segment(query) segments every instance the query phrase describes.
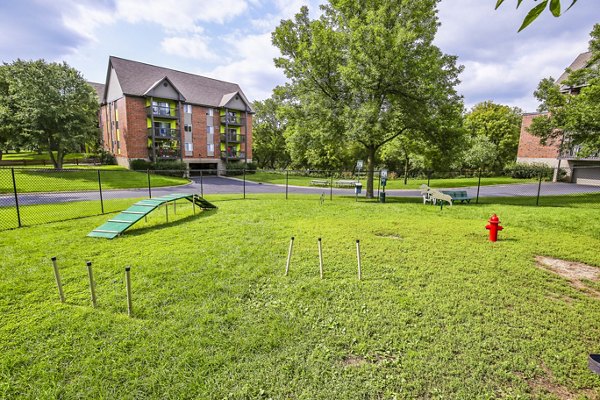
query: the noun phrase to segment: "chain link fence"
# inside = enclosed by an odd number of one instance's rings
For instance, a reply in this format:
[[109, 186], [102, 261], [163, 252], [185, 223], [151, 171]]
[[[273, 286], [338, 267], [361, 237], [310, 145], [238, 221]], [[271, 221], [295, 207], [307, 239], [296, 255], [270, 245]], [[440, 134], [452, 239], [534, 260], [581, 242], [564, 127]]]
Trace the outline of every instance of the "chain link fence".
[[557, 170], [530, 171], [519, 179], [506, 176], [498, 176], [488, 171], [411, 171], [407, 174], [388, 173], [385, 183], [381, 171], [374, 171], [373, 178], [372, 197], [368, 196], [367, 175], [364, 171], [289, 170], [243, 170], [133, 171], [118, 169], [62, 169], [0, 168], [0, 230], [122, 211], [139, 199], [159, 196], [175, 192], [192, 193], [209, 196], [224, 195], [238, 199], [243, 199], [260, 194], [269, 194], [285, 199], [313, 197], [322, 201], [331, 201], [338, 197], [352, 198], [356, 201], [389, 202], [424, 202], [424, 192], [427, 188], [452, 195], [455, 205], [492, 204], [509, 204], [533, 206], [566, 206], [580, 203], [600, 205], [600, 165]]

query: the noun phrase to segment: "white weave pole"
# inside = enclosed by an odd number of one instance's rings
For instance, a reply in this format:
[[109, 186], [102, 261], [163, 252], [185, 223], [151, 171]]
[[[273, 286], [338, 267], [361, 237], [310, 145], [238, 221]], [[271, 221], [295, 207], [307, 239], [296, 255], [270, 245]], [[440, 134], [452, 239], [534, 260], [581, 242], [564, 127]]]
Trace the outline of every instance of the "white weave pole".
[[93, 275], [92, 266], [92, 264], [89, 260], [86, 264], [88, 272], [89, 282], [90, 291], [91, 295], [91, 299], [93, 307], [96, 308], [97, 306], [96, 296], [95, 289], [95, 283]]
[[55, 278], [58, 289], [60, 300], [63, 304], [65, 302], [65, 298], [63, 290], [61, 281], [58, 267], [57, 262], [57, 258], [52, 256], [51, 260], [52, 260]]
[[323, 279], [323, 264], [322, 247], [322, 243], [321, 238], [318, 238], [318, 249], [319, 253], [320, 271], [320, 278]]
[[362, 278], [361, 262], [360, 245], [360, 240], [357, 239], [356, 242], [357, 259], [358, 263], [358, 280], [361, 280]]
[[285, 274], [285, 276], [288, 276], [290, 264], [292, 253], [294, 241], [294, 237], [291, 237], [289, 248], [289, 250], [287, 260]]

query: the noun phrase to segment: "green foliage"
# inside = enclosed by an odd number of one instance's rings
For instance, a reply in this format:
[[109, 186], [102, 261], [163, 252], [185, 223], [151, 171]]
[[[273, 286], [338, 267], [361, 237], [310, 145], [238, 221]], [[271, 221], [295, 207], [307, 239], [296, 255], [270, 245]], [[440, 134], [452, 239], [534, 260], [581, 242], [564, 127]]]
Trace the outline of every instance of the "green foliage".
[[100, 149], [97, 155], [101, 164], [104, 165], [117, 165], [117, 161], [115, 155], [110, 152], [104, 149]]
[[0, 130], [14, 137], [13, 141], [26, 148], [47, 151], [56, 168], [61, 168], [66, 153], [80, 151], [86, 143], [94, 143], [99, 135], [97, 119], [98, 105], [95, 90], [86, 82], [79, 72], [66, 64], [48, 63], [42, 60], [28, 61], [17, 60], [11, 64], [4, 64], [0, 69]]
[[327, 163], [330, 168], [342, 165], [351, 150], [350, 142], [359, 145], [366, 160], [368, 175], [366, 192], [368, 197], [373, 196], [373, 172], [381, 146], [401, 136], [451, 151], [450, 143], [460, 123], [462, 103], [454, 88], [461, 68], [456, 66], [456, 57], [444, 54], [432, 43], [437, 30], [436, 1], [394, 1], [388, 0], [364, 2], [356, 0], [332, 1], [322, 7], [323, 14], [316, 20], [310, 20], [307, 7], [303, 7], [293, 20], [282, 21], [273, 34], [273, 43], [283, 55], [275, 60], [276, 66], [282, 69], [291, 82], [277, 89], [288, 103], [284, 110], [287, 120], [286, 138], [292, 159], [314, 165], [319, 162]]
[[498, 147], [486, 136], [475, 136], [467, 140], [468, 144], [468, 147], [463, 156], [463, 161], [468, 167], [475, 168], [486, 168], [494, 165], [498, 157]]
[[156, 162], [152, 162], [147, 160], [141, 159], [135, 159], [130, 161], [130, 168], [134, 170], [141, 171], [150, 170], [159, 172], [164, 175], [178, 176], [182, 176], [187, 170], [187, 164], [181, 161], [177, 160], [160, 160]]
[[[487, 138], [489, 142], [496, 148], [492, 158], [479, 165], [468, 164], [472, 166], [488, 165], [500, 172], [508, 162], [513, 162], [516, 158], [519, 140], [522, 115], [522, 110], [516, 107], [511, 107], [504, 105], [496, 104], [491, 101], [485, 101], [474, 106], [466, 115], [464, 119], [464, 124], [465, 130], [473, 136]], [[481, 142], [476, 141], [473, 143], [481, 145], [475, 152], [482, 151]], [[471, 156], [471, 161], [475, 160]], [[475, 154], [471, 151], [471, 155]]]
[[600, 24], [596, 24], [591, 32], [590, 50], [592, 54], [591, 60], [586, 67], [576, 71], [571, 71], [567, 79], [560, 84], [578, 94], [574, 95], [562, 93], [560, 88], [552, 78], [543, 79], [534, 94], [541, 103], [539, 110], [547, 113], [546, 115], [534, 118], [529, 130], [533, 134], [540, 137], [542, 144], [552, 140], [564, 141], [564, 146], [578, 145], [583, 149], [578, 155], [585, 156], [600, 153], [600, 66], [598, 62], [600, 58]]
[[[561, 10], [561, 0], [543, 0], [531, 9], [526, 16], [520, 27], [518, 31], [520, 32], [528, 26], [539, 17], [539, 16], [544, 11], [547, 7], [554, 17], [558, 17], [562, 15]], [[504, 0], [497, 0], [495, 8], [498, 9], [504, 2]], [[565, 12], [573, 6], [578, 0], [571, 0], [571, 3]], [[517, 8], [519, 8], [523, 2], [523, 0], [517, 0]]]
[[253, 118], [252, 137], [253, 141], [252, 144], [253, 160], [255, 160], [260, 168], [286, 168], [291, 162], [284, 135], [285, 127], [285, 121], [278, 114], [278, 110], [282, 102], [275, 96], [263, 101], [254, 101], [253, 106], [256, 113]]
[[527, 179], [538, 178], [541, 176], [547, 178], [551, 177], [553, 173], [553, 169], [547, 165], [542, 163], [515, 163], [508, 165], [505, 169], [505, 173], [513, 178], [518, 179]]

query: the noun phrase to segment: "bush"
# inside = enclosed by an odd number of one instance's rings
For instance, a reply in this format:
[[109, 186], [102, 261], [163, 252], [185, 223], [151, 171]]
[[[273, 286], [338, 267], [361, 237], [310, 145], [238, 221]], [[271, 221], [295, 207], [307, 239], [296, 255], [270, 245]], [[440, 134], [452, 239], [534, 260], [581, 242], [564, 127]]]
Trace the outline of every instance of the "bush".
[[142, 159], [135, 159], [130, 161], [130, 168], [137, 171], [142, 170], [154, 169], [153, 164], [149, 161]]
[[100, 164], [105, 165], [115, 165], [117, 164], [116, 157], [111, 153], [103, 149], [101, 149], [97, 155], [98, 161], [99, 159]]
[[544, 177], [551, 177], [554, 169], [545, 164], [539, 163], [533, 163], [529, 164], [525, 163], [513, 163], [515, 164], [508, 165], [505, 169], [505, 173], [513, 178], [518, 179], [529, 179], [536, 178], [540, 177], [540, 173]]
[[187, 169], [187, 164], [181, 161], [175, 160], [164, 160], [153, 163], [149, 161], [142, 159], [135, 159], [130, 162], [130, 168], [137, 171], [142, 171], [149, 170], [154, 171], [158, 174], [170, 176], [185, 176]]

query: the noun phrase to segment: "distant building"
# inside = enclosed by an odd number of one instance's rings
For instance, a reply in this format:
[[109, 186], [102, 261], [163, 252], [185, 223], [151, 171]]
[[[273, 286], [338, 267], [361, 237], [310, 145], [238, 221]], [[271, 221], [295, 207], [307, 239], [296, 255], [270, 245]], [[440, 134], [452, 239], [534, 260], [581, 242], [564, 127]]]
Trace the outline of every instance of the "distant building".
[[[524, 163], [542, 163], [554, 168], [565, 168], [572, 183], [600, 185], [600, 154], [584, 158], [578, 158], [580, 148], [577, 144], [571, 143], [567, 133], [562, 138], [549, 142], [545, 145], [541, 145], [540, 138], [529, 133], [527, 129], [531, 124], [534, 117], [546, 115], [548, 113], [527, 113], [523, 115], [517, 158], [517, 162]], [[563, 82], [568, 78], [569, 74], [566, 70], [555, 83], [560, 86], [560, 91], [566, 95], [577, 95], [586, 84], [585, 82], [575, 86], [566, 86]], [[588, 67], [592, 52], [587, 52], [579, 55], [568, 68], [573, 71]]]
[[100, 123], [104, 148], [115, 156], [119, 165], [128, 167], [132, 159], [143, 159], [152, 161], [167, 160], [180, 160], [188, 164], [191, 169], [216, 169], [230, 162], [243, 161], [249, 163], [252, 159], [252, 119], [253, 111], [250, 104], [240, 87], [236, 84], [111, 56], [109, 60], [106, 81], [101, 98]]

